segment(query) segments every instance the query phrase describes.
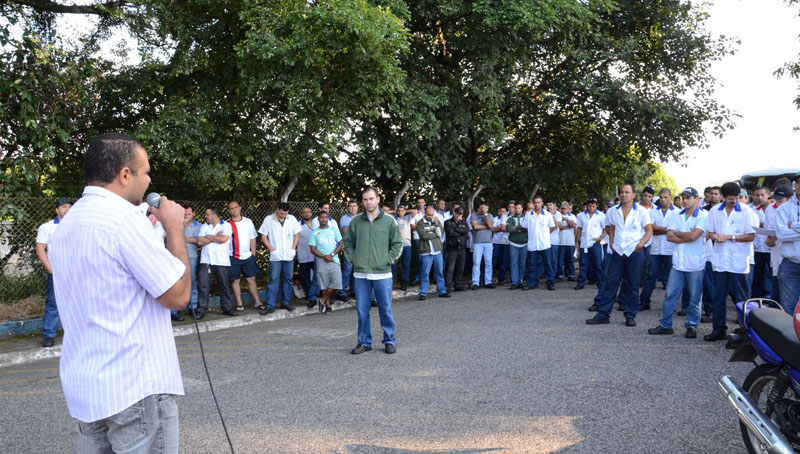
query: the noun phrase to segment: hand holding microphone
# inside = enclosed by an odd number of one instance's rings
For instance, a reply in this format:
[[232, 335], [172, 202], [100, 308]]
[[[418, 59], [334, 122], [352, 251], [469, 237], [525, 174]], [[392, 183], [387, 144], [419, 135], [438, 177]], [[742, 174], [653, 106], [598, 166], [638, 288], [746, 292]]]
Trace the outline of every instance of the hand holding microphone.
[[154, 192], [147, 195], [146, 201], [150, 208], [149, 209], [161, 223], [168, 235], [172, 230], [179, 232], [183, 235], [183, 231], [182, 227], [185, 208], [174, 202]]

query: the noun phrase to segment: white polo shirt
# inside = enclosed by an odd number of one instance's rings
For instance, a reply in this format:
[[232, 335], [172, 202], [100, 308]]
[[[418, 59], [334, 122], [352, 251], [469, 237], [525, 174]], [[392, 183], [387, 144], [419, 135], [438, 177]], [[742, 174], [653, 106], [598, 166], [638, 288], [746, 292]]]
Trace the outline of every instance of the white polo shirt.
[[[765, 211], [765, 217], [764, 226], [766, 229], [777, 230], [777, 210], [780, 206], [776, 203], [769, 205]], [[777, 276], [778, 269], [782, 258], [780, 250], [781, 250], [781, 241], [777, 239], [775, 247], [770, 248], [770, 258], [773, 276]]]
[[[437, 209], [435, 209], [435, 215], [439, 220], [441, 226], [444, 226], [444, 222], [452, 218], [452, 211], [447, 211], [441, 212]], [[443, 249], [447, 248], [446, 247], [446, 234], [442, 227], [442, 233], [440, 239], [443, 245]]]
[[[557, 229], [550, 233], [550, 240], [551, 246], [557, 246], [561, 244], [560, 239], [560, 229]], [[560, 226], [562, 222], [562, 215], [557, 209], [554, 213], [550, 213], [556, 226]]]
[[[651, 255], [673, 255], [675, 244], [667, 241], [667, 235], [654, 235], [652, 236]], [[650, 211], [650, 213], [653, 226], [664, 227], [669, 228], [669, 219], [670, 217], [678, 214], [679, 212], [671, 203], [669, 209], [664, 213], [660, 207]]]
[[212, 242], [202, 247], [200, 261], [201, 264], [207, 264], [215, 266], [230, 266], [230, 246], [232, 231], [230, 224], [220, 219], [220, 223], [214, 226], [209, 223], [204, 224], [200, 229], [198, 236], [204, 236], [221, 234], [229, 236], [228, 241], [223, 243]]
[[[559, 243], [562, 246], [575, 246], [575, 229], [570, 227], [570, 228], [559, 230], [559, 236], [560, 234]], [[572, 213], [568, 213], [562, 216], [561, 226], [568, 226], [567, 219], [577, 222], [576, 217]]]
[[[766, 235], [756, 234], [755, 239], [753, 243], [754, 251], [761, 253], [769, 253], [771, 248], [766, 245]], [[753, 210], [759, 218], [759, 223], [766, 228], [766, 212], [770, 205], [766, 205], [768, 206], [762, 207], [761, 206], [753, 208]]]
[[614, 226], [614, 239], [613, 248], [616, 253], [621, 255], [628, 256], [635, 252], [635, 248], [645, 235], [646, 233], [645, 227], [651, 224], [650, 210], [636, 203], [634, 203], [626, 219], [623, 215], [622, 203], [608, 210], [608, 224]]
[[[651, 223], [653, 222], [653, 217], [652, 215], [654, 211], [658, 209], [655, 204], [656, 203], [651, 203], [649, 207], [646, 207], [640, 203], [639, 204], [640, 207], [645, 209], [650, 215]], [[651, 237], [645, 245], [644, 247], [647, 247], [652, 246], [653, 241], [655, 236], [651, 236]], [[652, 249], [651, 252], [652, 254]]]
[[230, 240], [230, 256], [242, 260], [249, 259], [252, 255], [250, 248], [250, 240], [257, 238], [258, 236], [252, 220], [246, 217], [242, 217], [240, 221], [227, 220], [225, 224], [229, 224], [232, 232], [232, 236]]
[[294, 239], [294, 235], [300, 233], [301, 228], [296, 218], [288, 213], [282, 225], [276, 218], [274, 214], [266, 216], [258, 232], [266, 236], [272, 246], [276, 250], [270, 253], [269, 261], [292, 261], [297, 253], [292, 247]]
[[310, 250], [310, 237], [315, 229], [311, 227], [302, 220], [299, 221], [301, 227], [296, 254], [298, 263], [305, 263], [314, 262], [314, 256]]
[[545, 250], [551, 247], [550, 238], [550, 228], [555, 226], [552, 215], [543, 208], [540, 215], [533, 212], [527, 213], [522, 224], [528, 230], [528, 240], [527, 251], [540, 251]]
[[[710, 209], [707, 228], [707, 232], [728, 235], [745, 235], [754, 232], [754, 217], [750, 208], [738, 202], [728, 215], [724, 202]], [[721, 243], [714, 242], [711, 258], [713, 270], [717, 272], [726, 272], [742, 274], [748, 273], [750, 266], [749, 262], [751, 242], [740, 242], [726, 241]]]
[[36, 243], [40, 243], [48, 245], [46, 249], [47, 254], [49, 259], [50, 257], [49, 244], [51, 240], [52, 236], [56, 229], [60, 221], [56, 216], [54, 219], [43, 224], [38, 227], [37, 232]]
[[[412, 216], [411, 220], [412, 220], [411, 224], [416, 226], [417, 222], [418, 222], [424, 218], [424, 213], [425, 209], [423, 207], [423, 210], [419, 210], [416, 215]], [[414, 240], [418, 240], [420, 239], [418, 234], [415, 229], [412, 233], [412, 239]]]
[[[800, 205], [796, 197], [778, 207], [776, 217], [777, 237], [781, 243], [781, 256], [783, 260], [787, 260], [800, 265]], [[791, 227], [788, 226], [791, 222]]]
[[685, 209], [681, 210], [678, 214], [677, 210], [667, 217], [667, 229], [676, 232], [691, 232], [697, 228], [702, 229], [703, 233], [694, 242], [677, 244], [669, 242], [673, 245], [672, 261], [673, 266], [676, 270], [684, 272], [692, 272], [703, 271], [705, 267], [705, 232], [707, 225], [708, 213], [698, 206], [692, 214], [687, 217]]
[[588, 210], [586, 210], [577, 215], [577, 227], [581, 228], [580, 247], [585, 250], [593, 246], [595, 243], [594, 239], [604, 235], [604, 231], [606, 220], [606, 215], [599, 211], [595, 211], [593, 215], [589, 215]]

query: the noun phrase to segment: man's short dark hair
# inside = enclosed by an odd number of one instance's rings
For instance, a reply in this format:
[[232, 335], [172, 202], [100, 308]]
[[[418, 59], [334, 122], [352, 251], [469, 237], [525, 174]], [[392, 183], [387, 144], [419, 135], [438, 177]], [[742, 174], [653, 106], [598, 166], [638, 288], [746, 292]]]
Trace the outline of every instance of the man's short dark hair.
[[103, 185], [111, 183], [123, 168], [129, 167], [135, 176], [137, 170], [132, 168], [135, 161], [138, 147], [144, 148], [139, 141], [128, 135], [117, 133], [108, 133], [95, 137], [90, 143], [84, 158], [84, 173], [87, 184], [98, 184]]
[[785, 177], [782, 177], [778, 179], [773, 183], [772, 188], [773, 191], [777, 189], [778, 187], [786, 185], [787, 186], [791, 186], [792, 181], [790, 179]]
[[535, 195], [537, 196], [534, 196], [532, 200], [540, 199], [540, 200], [544, 201], [543, 197], [539, 195]]
[[769, 195], [771, 193], [771, 189], [766, 186], [759, 186], [753, 190], [752, 193], [754, 193], [757, 191], [765, 191], [765, 193]]
[[704, 190], [704, 194], [710, 193], [712, 189], [712, 187], [710, 186], [706, 186]]
[[723, 196], [723, 197], [738, 196], [740, 195], [741, 189], [738, 183], [734, 182], [727, 182], [721, 186], [720, 190]]
[[326, 200], [323, 200], [318, 203], [318, 208], [321, 208], [325, 206], [326, 205], [330, 205], [330, 201]]
[[372, 191], [375, 194], [376, 198], [380, 198], [380, 195], [378, 191], [375, 187], [369, 186], [363, 189], [361, 195], [362, 193], [362, 196], [368, 192]]
[[215, 207], [211, 206], [213, 207], [209, 207], [206, 209], [216, 216], [219, 216], [220, 214], [219, 209], [216, 207]]
[[327, 211], [321, 210], [317, 212], [317, 217], [319, 217], [324, 214], [325, 215], [329, 217], [330, 217], [329, 213]]
[[459, 206], [453, 209], [453, 211], [454, 213], [459, 214], [463, 214], [463, 209]]
[[277, 205], [277, 209], [281, 211], [289, 211], [290, 207], [288, 203], [286, 202], [279, 202]]
[[416, 201], [422, 200], [425, 201], [425, 197], [420, 195], [421, 196], [417, 196], [415, 200]]
[[348, 199], [348, 204], [354, 204], [358, 205], [359, 203], [358, 201], [354, 199], [350, 199], [349, 201]]
[[[721, 187], [719, 186], [712, 186], [709, 192], [716, 190], [717, 191], [721, 192]], [[738, 196], [738, 193], [737, 194]]]
[[622, 191], [623, 188], [627, 186], [630, 187], [632, 193], [635, 193], [634, 185], [631, 183], [625, 183], [619, 187], [618, 194]]
[[557, 203], [552, 199], [547, 199], [545, 203], [548, 204], [552, 204], [550, 203], [554, 204]]
[[666, 194], [672, 195], [671, 190], [668, 188], [663, 188], [659, 191], [659, 195]]
[[521, 206], [523, 205], [522, 202], [514, 202], [514, 205], [517, 206]]
[[482, 205], [489, 206], [489, 202], [484, 200], [480, 202], [479, 206], [484, 206]]

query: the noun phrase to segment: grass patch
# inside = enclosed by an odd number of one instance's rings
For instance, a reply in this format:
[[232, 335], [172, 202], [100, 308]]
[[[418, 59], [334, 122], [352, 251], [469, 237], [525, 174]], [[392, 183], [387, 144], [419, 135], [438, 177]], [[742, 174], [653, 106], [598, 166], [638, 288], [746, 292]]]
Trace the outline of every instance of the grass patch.
[[42, 317], [44, 313], [45, 303], [45, 295], [35, 295], [17, 301], [13, 303], [0, 304], [0, 321], [8, 321]]

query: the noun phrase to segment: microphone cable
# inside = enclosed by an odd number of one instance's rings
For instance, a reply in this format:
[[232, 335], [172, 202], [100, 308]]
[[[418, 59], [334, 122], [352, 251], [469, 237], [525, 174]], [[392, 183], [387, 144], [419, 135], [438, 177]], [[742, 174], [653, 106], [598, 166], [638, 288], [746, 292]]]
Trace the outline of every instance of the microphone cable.
[[211, 393], [228, 443], [229, 445], [231, 454], [235, 454], [232, 442], [227, 429], [212, 383], [204, 352], [202, 341], [199, 331], [199, 326], [195, 311], [195, 308], [190, 306], [200, 348], [202, 361], [207, 377]]

